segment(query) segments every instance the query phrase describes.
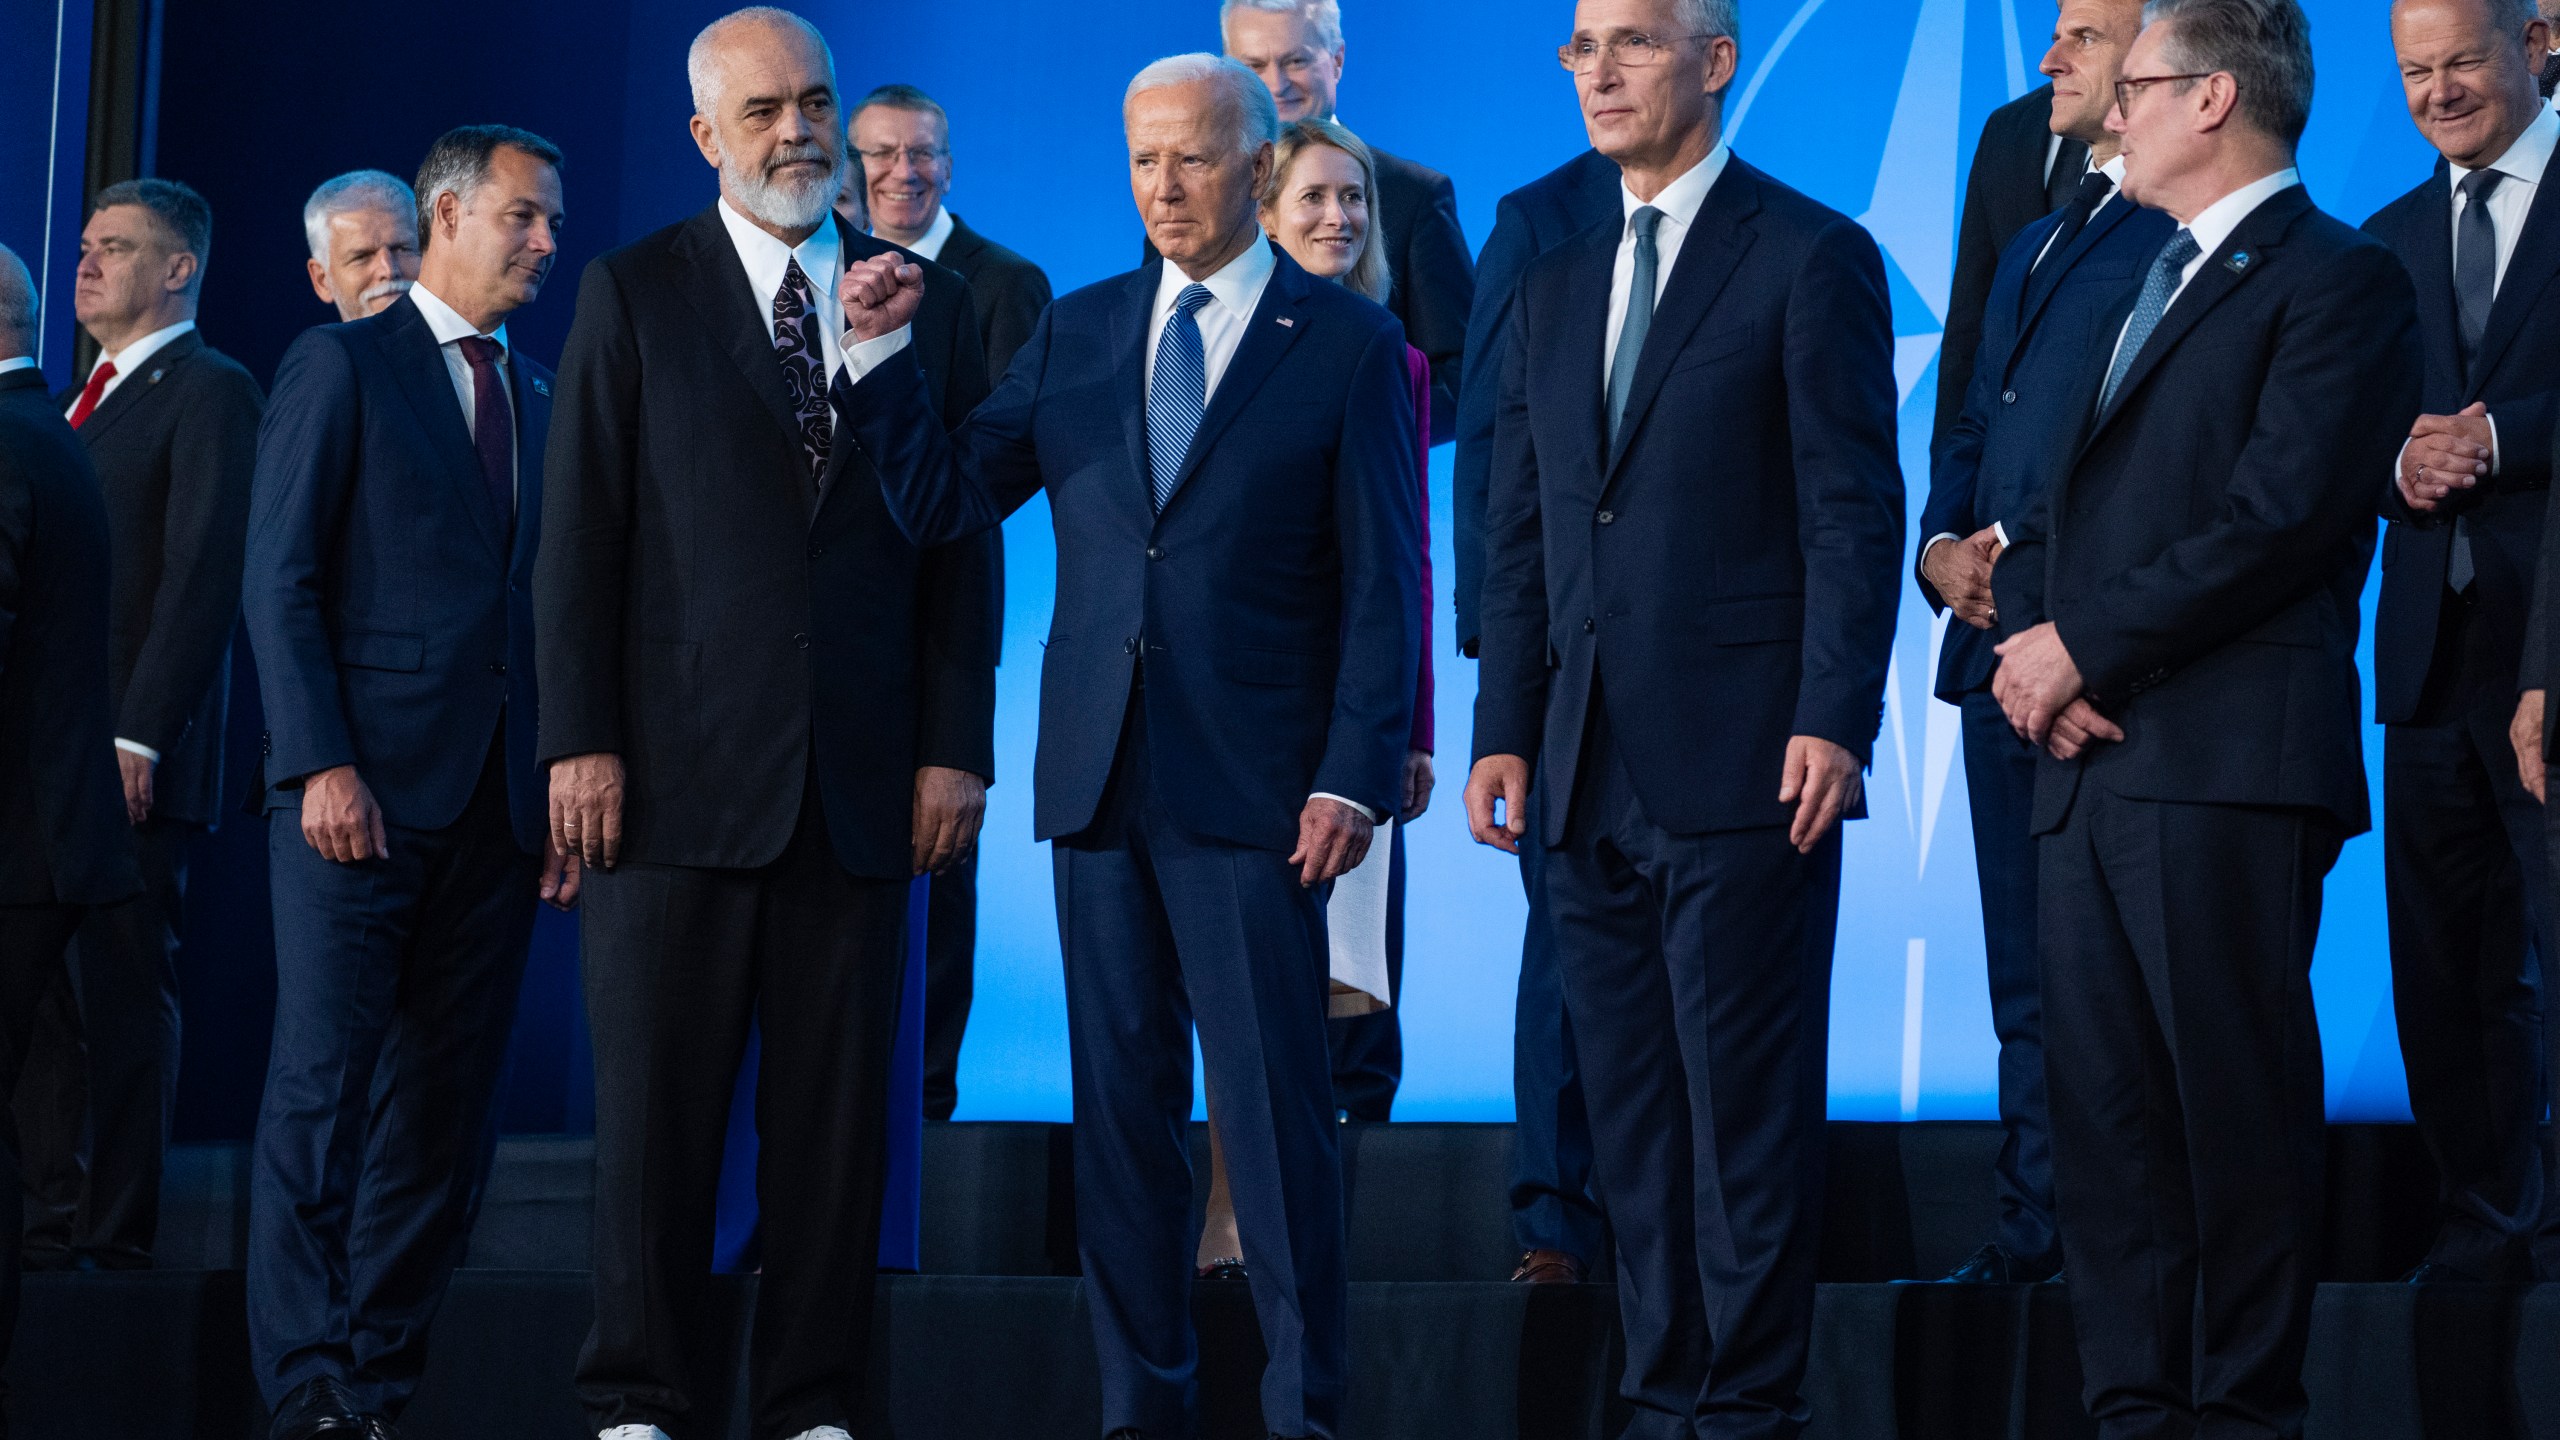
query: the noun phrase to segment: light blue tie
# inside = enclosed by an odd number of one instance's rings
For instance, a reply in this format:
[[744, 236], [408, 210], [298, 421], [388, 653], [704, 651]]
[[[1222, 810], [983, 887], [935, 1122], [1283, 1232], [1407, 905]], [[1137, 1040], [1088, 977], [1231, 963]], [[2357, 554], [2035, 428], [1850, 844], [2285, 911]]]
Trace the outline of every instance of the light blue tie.
[[1629, 218], [1634, 237], [1632, 272], [1625, 316], [1609, 372], [1608, 391], [1608, 436], [1614, 447], [1630, 395], [1633, 379], [1654, 316], [1658, 274], [1658, 249], [1655, 231], [1663, 213], [1653, 206], [1643, 206]]
[[2183, 268], [2201, 252], [2190, 232], [2183, 227], [2174, 234], [2155, 258], [2104, 382], [2097, 410], [2103, 416], [2117, 389], [2165, 313], [2181, 284]]
[[1213, 296], [1203, 284], [1193, 283], [1180, 292], [1160, 338], [1154, 374], [1147, 398], [1147, 431], [1153, 506], [1159, 513], [1172, 497], [1193, 440], [1206, 411], [1206, 349], [1195, 315]]

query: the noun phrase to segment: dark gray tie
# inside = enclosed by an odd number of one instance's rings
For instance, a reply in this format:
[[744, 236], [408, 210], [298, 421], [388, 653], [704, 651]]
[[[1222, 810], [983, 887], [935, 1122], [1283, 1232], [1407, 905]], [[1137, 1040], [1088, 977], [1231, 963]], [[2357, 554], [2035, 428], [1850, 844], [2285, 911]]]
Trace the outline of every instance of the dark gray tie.
[[1608, 436], [1614, 447], [1631, 390], [1633, 378], [1654, 316], [1658, 269], [1658, 254], [1655, 231], [1663, 212], [1651, 206], [1643, 206], [1629, 218], [1634, 237], [1634, 256], [1625, 316], [1609, 372], [1608, 393]]
[[2180, 227], [2155, 258], [2103, 382], [2097, 411], [2103, 415], [2117, 390], [2183, 284], [2183, 267], [2201, 253], [2190, 231]]
[[[2456, 221], [2454, 283], [2459, 335], [2467, 376], [2473, 366], [2488, 323], [2497, 287], [2497, 236], [2487, 201], [2505, 177], [2498, 170], [2480, 169], [2466, 176], [2459, 185], [2465, 201]], [[2469, 590], [2477, 577], [2466, 517], [2457, 517], [2448, 565], [2447, 584], [2457, 593]]]

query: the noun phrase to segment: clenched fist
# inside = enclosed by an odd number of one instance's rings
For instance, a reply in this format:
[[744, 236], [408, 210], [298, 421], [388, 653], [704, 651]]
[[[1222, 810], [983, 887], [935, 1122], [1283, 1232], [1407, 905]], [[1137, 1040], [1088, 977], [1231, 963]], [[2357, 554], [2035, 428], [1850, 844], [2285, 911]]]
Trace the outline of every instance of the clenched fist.
[[839, 283], [839, 295], [848, 329], [859, 342], [892, 334], [912, 322], [924, 294], [924, 276], [921, 267], [891, 254], [859, 260], [845, 269]]

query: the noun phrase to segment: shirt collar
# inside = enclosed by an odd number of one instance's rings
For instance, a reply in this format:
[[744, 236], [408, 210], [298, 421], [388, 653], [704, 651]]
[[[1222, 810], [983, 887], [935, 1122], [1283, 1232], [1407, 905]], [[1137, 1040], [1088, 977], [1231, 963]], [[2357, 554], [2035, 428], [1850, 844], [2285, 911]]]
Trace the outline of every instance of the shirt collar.
[[[425, 319], [438, 346], [484, 334], [421, 283], [414, 283], [407, 294]], [[503, 351], [509, 346], [503, 321], [494, 331], [487, 332], [485, 337], [494, 341]]]
[[[1253, 241], [1241, 253], [1201, 283], [1208, 288], [1214, 301], [1241, 319], [1249, 320], [1277, 263], [1271, 245], [1263, 240], [1257, 230]], [[1163, 264], [1156, 304], [1158, 311], [1169, 310], [1181, 291], [1193, 282], [1181, 268], [1168, 260]]]
[[1650, 201], [1641, 200], [1621, 181], [1622, 214], [1630, 220], [1637, 210], [1649, 205], [1684, 229], [1690, 225], [1726, 166], [1731, 154], [1729, 145], [1720, 139], [1715, 147], [1695, 165], [1667, 185]]
[[2126, 165], [2125, 157], [2120, 153], [2102, 165], [2096, 166], [2097, 172], [2106, 175], [2114, 187], [2120, 191], [2124, 180]]
[[941, 252], [953, 233], [955, 226], [954, 217], [946, 206], [937, 205], [935, 218], [914, 245], [904, 247], [926, 259], [938, 261]]
[[2288, 167], [2242, 186], [2219, 199], [2197, 215], [2186, 227], [2199, 252], [2199, 258], [2212, 256], [2244, 219], [2268, 199], [2300, 183], [2298, 170]]
[[132, 373], [152, 356], [176, 339], [196, 329], [196, 322], [190, 318], [141, 337], [112, 355], [101, 355], [99, 363], [114, 362], [118, 376]]
[[[2486, 168], [2495, 170], [2512, 179], [2538, 186], [2546, 171], [2556, 146], [2560, 146], [2560, 113], [2546, 105], [2503, 154]], [[2472, 171], [2448, 162], [2450, 184], [2457, 187]]]
[[37, 362], [32, 355], [21, 355], [0, 360], [0, 374], [7, 374], [22, 369], [33, 368]]
[[769, 306], [774, 295], [779, 291], [790, 261], [796, 259], [817, 295], [832, 295], [839, 270], [841, 247], [836, 217], [831, 210], [813, 232], [797, 246], [789, 246], [739, 213], [724, 196], [716, 207], [745, 268], [760, 305]]

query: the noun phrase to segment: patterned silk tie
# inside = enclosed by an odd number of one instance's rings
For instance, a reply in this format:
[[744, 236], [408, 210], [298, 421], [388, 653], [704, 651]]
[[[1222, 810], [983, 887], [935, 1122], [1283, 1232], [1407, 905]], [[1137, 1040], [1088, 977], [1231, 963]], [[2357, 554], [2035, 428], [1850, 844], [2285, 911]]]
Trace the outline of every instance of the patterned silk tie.
[[809, 464], [813, 488], [823, 486], [832, 437], [825, 359], [812, 287], [794, 257], [788, 261], [783, 281], [773, 297], [774, 342], [788, 397], [799, 426]]
[[1159, 513], [1171, 499], [1193, 440], [1206, 411], [1206, 348], [1195, 316], [1213, 297], [1204, 284], [1192, 283], [1179, 293], [1160, 337], [1153, 378], [1146, 401], [1147, 436], [1153, 507]]
[[2104, 382], [2097, 410], [2103, 416], [2118, 388], [2165, 313], [2180, 286], [2184, 266], [2201, 253], [2190, 231], [2182, 227], [2169, 239], [2153, 263]]
[[1656, 228], [1663, 212], [1652, 206], [1643, 206], [1630, 217], [1634, 246], [1630, 286], [1624, 318], [1608, 377], [1608, 436], [1614, 447], [1631, 391], [1633, 378], [1653, 320], [1658, 278], [1658, 251]]
[[515, 510], [515, 442], [512, 405], [504, 377], [497, 364], [504, 350], [495, 340], [477, 335], [462, 337], [456, 342], [470, 367], [474, 389], [473, 437], [482, 475], [503, 534], [511, 534]]

